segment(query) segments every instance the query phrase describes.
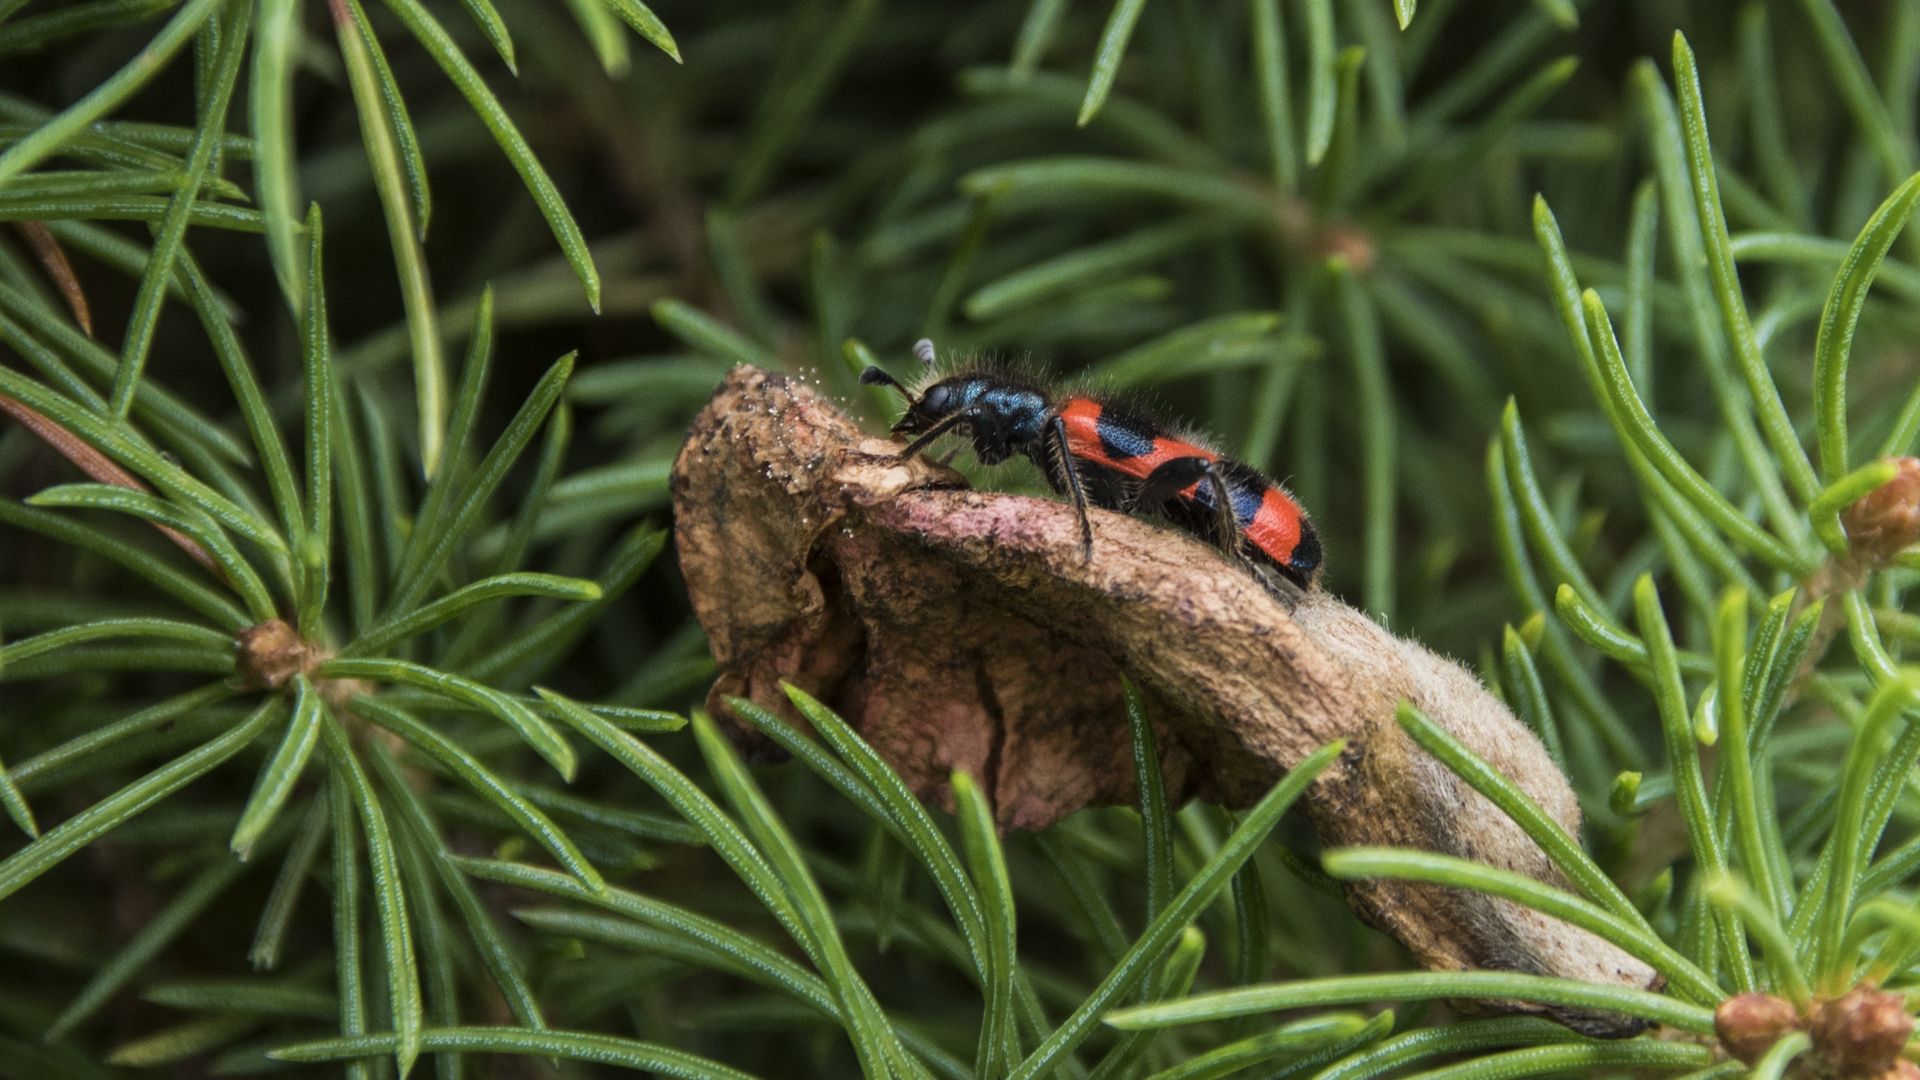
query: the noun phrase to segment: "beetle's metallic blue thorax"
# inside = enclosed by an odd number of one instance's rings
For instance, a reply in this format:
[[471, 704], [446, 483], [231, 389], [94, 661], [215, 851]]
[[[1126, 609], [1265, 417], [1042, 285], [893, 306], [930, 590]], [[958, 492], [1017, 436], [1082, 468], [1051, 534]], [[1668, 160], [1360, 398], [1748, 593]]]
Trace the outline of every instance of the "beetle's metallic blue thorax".
[[1051, 406], [1046, 394], [1037, 388], [1001, 375], [974, 374], [950, 377], [929, 387], [893, 428], [895, 433], [909, 435], [924, 433], [954, 414], [968, 411], [971, 415], [954, 429], [968, 436], [981, 463], [989, 465], [999, 464], [1017, 453], [1037, 454]]

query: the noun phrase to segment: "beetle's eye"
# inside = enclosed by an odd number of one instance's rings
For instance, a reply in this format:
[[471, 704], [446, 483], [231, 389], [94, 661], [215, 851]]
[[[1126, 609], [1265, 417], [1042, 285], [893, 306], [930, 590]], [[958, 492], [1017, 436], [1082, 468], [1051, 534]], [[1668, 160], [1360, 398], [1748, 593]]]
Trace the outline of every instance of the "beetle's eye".
[[921, 403], [928, 410], [936, 413], [943, 412], [947, 406], [951, 388], [944, 384], [937, 384], [931, 388], [923, 395]]

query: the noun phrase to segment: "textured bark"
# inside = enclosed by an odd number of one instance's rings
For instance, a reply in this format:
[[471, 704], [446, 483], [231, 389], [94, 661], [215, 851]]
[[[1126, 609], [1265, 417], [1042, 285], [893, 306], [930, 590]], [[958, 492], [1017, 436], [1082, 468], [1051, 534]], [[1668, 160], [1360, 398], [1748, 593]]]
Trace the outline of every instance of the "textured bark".
[[[1536, 738], [1462, 668], [1388, 632], [1325, 592], [1310, 592], [1291, 609], [1213, 548], [1155, 523], [1094, 510], [1095, 557], [1082, 560], [1072, 508], [1051, 500], [968, 491], [958, 474], [921, 460], [900, 463], [897, 443], [865, 436], [815, 390], [798, 381], [744, 366], [733, 371], [694, 426], [672, 472], [679, 554], [694, 606], [721, 668], [707, 704], [747, 752], [773, 757], [774, 746], [727, 709], [728, 697], [746, 697], [804, 726], [779, 687], [789, 681], [835, 707], [924, 799], [947, 801], [949, 773], [962, 768], [981, 780], [1003, 828], [1038, 829], [1083, 806], [1135, 802], [1136, 787], [1118, 677], [1123, 671], [1149, 696], [1168, 797], [1249, 806], [1313, 749], [1341, 737], [1349, 749], [1308, 789], [1307, 807], [1327, 846], [1402, 845], [1471, 858], [1572, 888], [1516, 824], [1417, 746], [1395, 721], [1396, 703], [1407, 698], [1524, 789], [1574, 836], [1581, 820], [1574, 796]], [[1597, 937], [1501, 899], [1418, 883], [1364, 880], [1347, 887], [1361, 917], [1399, 937], [1428, 968], [1527, 971], [1641, 989], [1660, 983], [1653, 971]], [[1544, 1012], [1586, 1033], [1624, 1037], [1643, 1025], [1612, 1014], [1482, 1001], [1491, 1010]]]

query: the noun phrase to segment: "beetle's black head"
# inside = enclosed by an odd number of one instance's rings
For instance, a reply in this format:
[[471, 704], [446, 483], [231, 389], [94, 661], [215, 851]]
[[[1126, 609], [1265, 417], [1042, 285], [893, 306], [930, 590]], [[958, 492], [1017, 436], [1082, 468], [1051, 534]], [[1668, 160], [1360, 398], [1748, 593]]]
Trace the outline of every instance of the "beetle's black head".
[[[929, 436], [950, 431], [968, 439], [982, 464], [996, 465], [1016, 453], [1026, 453], [1039, 446], [1049, 400], [1043, 387], [1024, 376], [998, 371], [968, 371], [931, 382], [919, 395], [880, 368], [868, 367], [860, 377], [865, 385], [891, 386], [903, 396], [908, 408], [890, 430], [900, 436]], [[930, 373], [935, 365], [931, 341], [922, 340], [914, 350]]]
[[967, 376], [957, 376], [933, 384], [917, 397], [907, 394], [908, 406], [905, 412], [891, 428], [892, 434], [909, 436], [925, 433], [964, 405], [965, 394], [960, 384]]
[[[864, 385], [890, 386], [901, 394], [908, 404], [907, 411], [890, 430], [897, 435], [912, 435], [925, 433], [956, 410], [965, 407], [966, 395], [959, 385], [968, 380], [968, 376], [955, 376], [935, 382], [918, 395], [887, 372], [875, 366], [869, 366], [859, 378]], [[930, 376], [938, 362], [933, 341], [924, 338], [915, 343], [913, 353]]]

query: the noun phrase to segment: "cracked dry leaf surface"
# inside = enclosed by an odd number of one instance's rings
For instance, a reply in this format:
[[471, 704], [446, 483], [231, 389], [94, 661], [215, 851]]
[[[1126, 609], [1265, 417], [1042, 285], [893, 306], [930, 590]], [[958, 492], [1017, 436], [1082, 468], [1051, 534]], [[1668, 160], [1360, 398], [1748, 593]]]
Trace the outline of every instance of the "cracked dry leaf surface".
[[[1082, 560], [1073, 508], [1047, 499], [969, 491], [958, 474], [923, 460], [898, 461], [899, 443], [867, 436], [808, 384], [744, 365], [731, 372], [695, 424], [672, 470], [677, 542], [693, 605], [721, 669], [707, 704], [746, 752], [771, 760], [778, 750], [725, 706], [727, 697], [745, 697], [805, 727], [779, 687], [789, 681], [836, 708], [924, 800], [949, 801], [948, 775], [963, 769], [980, 781], [1003, 828], [1040, 829], [1082, 806], [1136, 803], [1136, 785], [1119, 679], [1123, 671], [1147, 695], [1170, 803], [1197, 797], [1232, 807], [1248, 807], [1311, 751], [1338, 737], [1351, 740], [1346, 753], [1308, 788], [1307, 809], [1326, 846], [1408, 846], [1478, 860], [1572, 891], [1570, 884], [1513, 821], [1416, 745], [1394, 720], [1397, 703], [1406, 698], [1525, 790], [1575, 837], [1581, 820], [1575, 797], [1537, 739], [1466, 671], [1417, 644], [1400, 640], [1326, 592], [1309, 592], [1293, 610], [1212, 547], [1156, 523], [1094, 509], [1095, 557]], [[1598, 937], [1502, 899], [1423, 883], [1368, 879], [1345, 886], [1356, 912], [1404, 942], [1423, 965], [1437, 970], [1504, 969], [1634, 988], [1659, 986], [1654, 971]], [[1543, 1012], [1589, 1035], [1626, 1036], [1644, 1025], [1610, 1013], [1483, 1001], [1482, 1010]]]

